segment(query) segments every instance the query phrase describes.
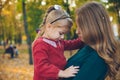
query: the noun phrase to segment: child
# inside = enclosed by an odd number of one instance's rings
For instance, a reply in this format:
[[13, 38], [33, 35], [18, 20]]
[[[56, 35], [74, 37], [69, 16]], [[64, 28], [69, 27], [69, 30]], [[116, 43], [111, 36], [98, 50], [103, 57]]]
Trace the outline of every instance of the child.
[[11, 59], [14, 58], [14, 52], [13, 45], [11, 43], [9, 47], [5, 49], [5, 51], [3, 55], [3, 59], [5, 56], [5, 54], [10, 54], [10, 57]]
[[14, 53], [16, 58], [18, 57], [19, 52], [16, 46], [14, 46], [13, 49], [14, 49]]
[[42, 27], [40, 32], [38, 32], [38, 34], [36, 38], [33, 43], [33, 51], [34, 69], [34, 80], [58, 80], [58, 79], [63, 77], [66, 78], [75, 76], [75, 75], [77, 72], [79, 67], [75, 66], [72, 66], [68, 68], [65, 70], [63, 70], [65, 65], [66, 65], [66, 60], [63, 53], [64, 53], [64, 50], [70, 50], [77, 49], [83, 46], [83, 44], [80, 39], [66, 41], [62, 39], [64, 39], [64, 34], [68, 32], [70, 29], [72, 25], [72, 21], [69, 15], [58, 5], [53, 5], [55, 6], [52, 6], [48, 9], [42, 24], [41, 27]]

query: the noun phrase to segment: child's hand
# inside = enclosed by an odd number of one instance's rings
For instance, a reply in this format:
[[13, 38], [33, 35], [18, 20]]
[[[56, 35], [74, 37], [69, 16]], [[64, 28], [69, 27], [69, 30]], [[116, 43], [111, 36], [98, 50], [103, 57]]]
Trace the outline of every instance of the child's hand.
[[79, 68], [78, 70], [79, 66], [70, 66], [70, 67], [64, 70], [65, 71], [61, 70], [60, 71], [58, 75], [60, 77], [66, 78], [73, 77], [74, 77], [77, 72], [78, 74]]

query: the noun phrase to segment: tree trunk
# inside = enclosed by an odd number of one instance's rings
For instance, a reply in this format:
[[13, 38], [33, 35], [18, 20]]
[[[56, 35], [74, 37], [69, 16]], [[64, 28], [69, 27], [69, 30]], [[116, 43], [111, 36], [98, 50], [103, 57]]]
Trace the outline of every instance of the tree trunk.
[[22, 7], [23, 9], [22, 8], [23, 12], [24, 25], [25, 33], [27, 37], [27, 41], [29, 54], [29, 64], [33, 64], [32, 57], [32, 53], [31, 49], [32, 51], [31, 46], [31, 40], [28, 30], [27, 17], [26, 15], [25, 4], [24, 0], [22, 0]]
[[[68, 0], [66, 0], [66, 2], [64, 6], [65, 6], [66, 10], [66, 11], [70, 16], [70, 11], [69, 7]], [[71, 37], [70, 30], [67, 34], [67, 40], [70, 40], [71, 39], [70, 35]], [[72, 50], [69, 50], [70, 54], [71, 57], [72, 55]]]

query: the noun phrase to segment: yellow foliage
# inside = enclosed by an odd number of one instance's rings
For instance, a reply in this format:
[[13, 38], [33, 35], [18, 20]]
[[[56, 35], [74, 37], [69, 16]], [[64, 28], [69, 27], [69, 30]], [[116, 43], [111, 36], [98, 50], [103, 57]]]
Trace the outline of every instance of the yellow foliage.
[[11, 15], [11, 12], [5, 9], [4, 8], [2, 12], [3, 14], [4, 15]]

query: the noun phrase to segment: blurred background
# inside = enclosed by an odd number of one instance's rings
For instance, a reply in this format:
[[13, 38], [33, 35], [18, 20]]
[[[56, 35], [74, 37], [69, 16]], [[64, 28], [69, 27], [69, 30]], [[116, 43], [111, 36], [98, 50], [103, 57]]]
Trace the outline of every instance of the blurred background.
[[[120, 40], [120, 0], [0, 0], [0, 80], [33, 80], [33, 65], [32, 56], [31, 45], [36, 35], [40, 25], [42, 21], [46, 10], [49, 6], [57, 4], [62, 6], [71, 16], [74, 22], [74, 24], [70, 32], [66, 35], [65, 39], [73, 39], [77, 37], [77, 36], [75, 33], [76, 28], [75, 19], [75, 10], [79, 7], [85, 3], [89, 1], [97, 1], [103, 4], [107, 10], [110, 17], [110, 21], [111, 21], [115, 37], [116, 37], [116, 39]], [[67, 59], [75, 53], [75, 51], [67, 51], [66, 50], [65, 55]], [[13, 54], [12, 50], [11, 52], [10, 50], [11, 46], [13, 48], [15, 53]], [[119, 80], [120, 80], [119, 76], [118, 79]]]

